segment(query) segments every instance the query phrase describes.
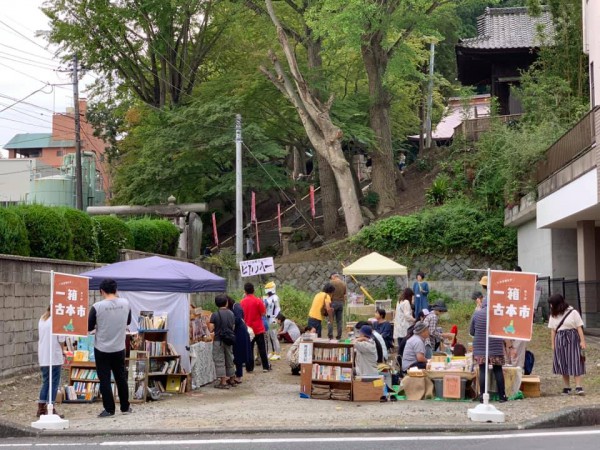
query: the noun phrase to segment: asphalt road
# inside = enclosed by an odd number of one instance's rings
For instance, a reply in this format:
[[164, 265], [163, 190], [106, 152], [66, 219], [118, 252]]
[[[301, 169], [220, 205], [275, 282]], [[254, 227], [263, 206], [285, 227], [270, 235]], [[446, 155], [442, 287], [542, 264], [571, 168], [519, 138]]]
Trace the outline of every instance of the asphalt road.
[[0, 441], [0, 449], [53, 449], [67, 447], [79, 449], [104, 448], [109, 449], [113, 448], [137, 450], [168, 449], [199, 449], [290, 450], [301, 448], [336, 450], [365, 450], [386, 448], [401, 448], [405, 450], [469, 450], [473, 449], [499, 450], [527, 448], [529, 450], [559, 450], [563, 449], [594, 450], [599, 449], [600, 428], [592, 428], [562, 429], [545, 431], [490, 433], [444, 434], [396, 434], [374, 435], [352, 434], [337, 435], [333, 434], [297, 435], [281, 435], [275, 434], [236, 436], [221, 435], [216, 437], [209, 437], [196, 435], [163, 435], [154, 437], [150, 436], [88, 437], [66, 438], [57, 437], [39, 438], [9, 438]]

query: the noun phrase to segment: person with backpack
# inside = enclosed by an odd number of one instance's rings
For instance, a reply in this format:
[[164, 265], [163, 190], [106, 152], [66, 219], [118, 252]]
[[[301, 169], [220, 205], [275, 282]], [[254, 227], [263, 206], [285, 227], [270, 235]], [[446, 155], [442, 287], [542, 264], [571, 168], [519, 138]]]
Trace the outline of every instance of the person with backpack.
[[224, 294], [220, 294], [216, 296], [215, 301], [218, 310], [211, 315], [209, 323], [209, 331], [214, 332], [213, 349], [212, 353], [218, 380], [214, 387], [220, 389], [228, 389], [233, 386], [238, 386], [235, 382], [235, 368], [233, 360], [233, 345], [235, 342], [235, 315], [228, 307], [228, 297]]

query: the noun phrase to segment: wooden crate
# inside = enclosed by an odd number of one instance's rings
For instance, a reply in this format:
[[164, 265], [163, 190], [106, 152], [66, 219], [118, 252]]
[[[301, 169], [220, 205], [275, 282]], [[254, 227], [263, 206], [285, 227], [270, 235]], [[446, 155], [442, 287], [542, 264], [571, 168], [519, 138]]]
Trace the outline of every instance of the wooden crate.
[[526, 398], [536, 398], [541, 396], [541, 384], [539, 376], [525, 375], [522, 378], [520, 389], [523, 393]]

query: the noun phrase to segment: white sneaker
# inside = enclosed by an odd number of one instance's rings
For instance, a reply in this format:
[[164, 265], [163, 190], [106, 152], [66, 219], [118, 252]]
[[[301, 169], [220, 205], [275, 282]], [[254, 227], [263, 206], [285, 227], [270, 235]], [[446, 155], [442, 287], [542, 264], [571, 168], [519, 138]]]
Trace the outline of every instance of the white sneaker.
[[282, 359], [281, 358], [281, 356], [277, 354], [273, 353], [269, 358], [269, 360], [273, 361], [278, 360]]

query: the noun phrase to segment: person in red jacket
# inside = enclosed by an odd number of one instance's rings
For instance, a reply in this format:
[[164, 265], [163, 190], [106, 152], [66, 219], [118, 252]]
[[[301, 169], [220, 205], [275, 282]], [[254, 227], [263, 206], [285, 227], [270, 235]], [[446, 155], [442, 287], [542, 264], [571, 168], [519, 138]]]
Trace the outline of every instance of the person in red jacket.
[[255, 337], [252, 343], [252, 353], [254, 353], [254, 345], [256, 342], [264, 372], [269, 372], [271, 369], [266, 350], [265, 333], [266, 332], [262, 318], [266, 316], [266, 308], [264, 302], [254, 295], [254, 287], [252, 283], [246, 283], [244, 286], [245, 295], [240, 304], [244, 312], [245, 323], [254, 331]]

